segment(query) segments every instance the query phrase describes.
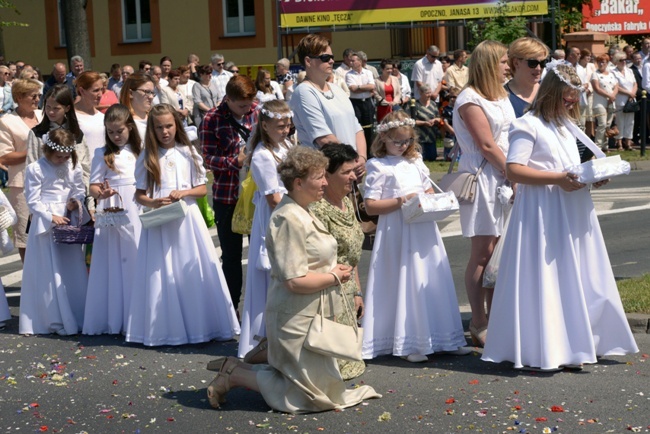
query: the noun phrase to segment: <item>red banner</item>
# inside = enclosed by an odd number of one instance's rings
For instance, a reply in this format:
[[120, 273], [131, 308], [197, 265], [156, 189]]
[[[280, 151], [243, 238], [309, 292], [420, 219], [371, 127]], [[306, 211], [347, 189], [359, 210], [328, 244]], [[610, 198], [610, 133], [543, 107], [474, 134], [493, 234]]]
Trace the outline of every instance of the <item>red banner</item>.
[[590, 31], [603, 32], [615, 35], [629, 34], [650, 33], [650, 3], [646, 1], [644, 6], [640, 0], [592, 0], [592, 5], [583, 5], [583, 27]]

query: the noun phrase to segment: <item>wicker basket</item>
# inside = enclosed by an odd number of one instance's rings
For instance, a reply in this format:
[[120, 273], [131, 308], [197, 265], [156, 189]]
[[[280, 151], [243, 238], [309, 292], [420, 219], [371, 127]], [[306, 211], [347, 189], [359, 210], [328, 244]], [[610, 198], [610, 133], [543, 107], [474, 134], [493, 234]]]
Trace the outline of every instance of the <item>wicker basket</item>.
[[108, 227], [119, 227], [129, 225], [130, 221], [128, 217], [127, 212], [123, 207], [124, 206], [122, 197], [118, 192], [117, 194], [120, 200], [120, 206], [109, 207], [105, 207], [95, 212], [95, 227], [103, 228]]
[[12, 216], [9, 210], [6, 206], [2, 205], [0, 205], [0, 230], [6, 229], [12, 226], [13, 220]]
[[[78, 225], [57, 225], [52, 229], [54, 242], [60, 244], [92, 244], [94, 237], [94, 228], [91, 224], [85, 225], [81, 225], [83, 217], [83, 206], [79, 200], [73, 198], [73, 200], [77, 202], [78, 208]], [[70, 217], [71, 213], [68, 209], [65, 216]]]

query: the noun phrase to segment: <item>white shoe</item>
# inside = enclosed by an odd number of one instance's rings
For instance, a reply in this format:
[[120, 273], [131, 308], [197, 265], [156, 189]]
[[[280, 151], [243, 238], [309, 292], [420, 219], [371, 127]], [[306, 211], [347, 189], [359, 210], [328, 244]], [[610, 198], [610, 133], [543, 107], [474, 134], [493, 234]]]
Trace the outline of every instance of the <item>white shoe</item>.
[[428, 357], [426, 355], [416, 354], [410, 354], [407, 356], [402, 356], [402, 358], [412, 363], [419, 363], [426, 362], [428, 361]]
[[437, 353], [439, 354], [454, 355], [459, 356], [463, 356], [471, 354], [474, 350], [470, 347], [464, 346], [465, 347], [460, 347], [456, 350], [450, 351], [441, 351]]

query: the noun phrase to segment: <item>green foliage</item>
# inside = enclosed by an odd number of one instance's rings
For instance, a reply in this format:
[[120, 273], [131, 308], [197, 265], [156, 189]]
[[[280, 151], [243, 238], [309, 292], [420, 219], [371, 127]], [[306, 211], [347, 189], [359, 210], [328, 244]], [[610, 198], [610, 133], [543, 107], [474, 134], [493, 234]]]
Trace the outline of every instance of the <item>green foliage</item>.
[[650, 313], [650, 274], [646, 274], [641, 277], [637, 278], [628, 279], [617, 282], [618, 287], [624, 309], [626, 313]]
[[526, 25], [528, 20], [524, 17], [516, 17], [508, 16], [508, 0], [499, 0], [495, 16], [488, 19], [481, 23], [476, 20], [470, 21], [467, 26], [470, 34], [470, 40], [467, 47], [471, 50], [483, 40], [493, 40], [501, 42], [506, 45], [519, 38], [527, 35]]
[[582, 28], [582, 18], [583, 20], [582, 9], [583, 5], [590, 5], [592, 0], [551, 0], [549, 7], [549, 13], [551, 12], [551, 8], [556, 7], [555, 20], [557, 32], [557, 40], [562, 42], [562, 36], [567, 33], [578, 31]]
[[[11, 0], [0, 0], [0, 11], [6, 9], [11, 11], [17, 15], [21, 14], [20, 12]], [[8, 27], [12, 26], [25, 27], [29, 26], [29, 24], [22, 22], [11, 20], [5, 20], [0, 17], [0, 28]]]

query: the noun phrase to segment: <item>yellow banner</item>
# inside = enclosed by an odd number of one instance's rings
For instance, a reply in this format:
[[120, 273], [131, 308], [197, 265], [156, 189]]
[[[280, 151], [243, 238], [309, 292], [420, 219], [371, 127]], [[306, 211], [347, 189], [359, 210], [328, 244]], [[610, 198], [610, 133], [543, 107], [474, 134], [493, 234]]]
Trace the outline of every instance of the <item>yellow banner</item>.
[[[497, 11], [497, 3], [480, 4], [402, 8], [370, 10], [322, 12], [314, 13], [294, 13], [281, 15], [281, 27], [285, 28], [304, 27], [315, 27], [341, 25], [375, 24], [382, 23], [401, 23], [431, 21], [455, 20], [485, 18], [494, 16]], [[534, 0], [536, 1], [514, 2], [508, 3], [507, 15], [514, 16], [547, 15], [548, 11], [547, 0]]]

